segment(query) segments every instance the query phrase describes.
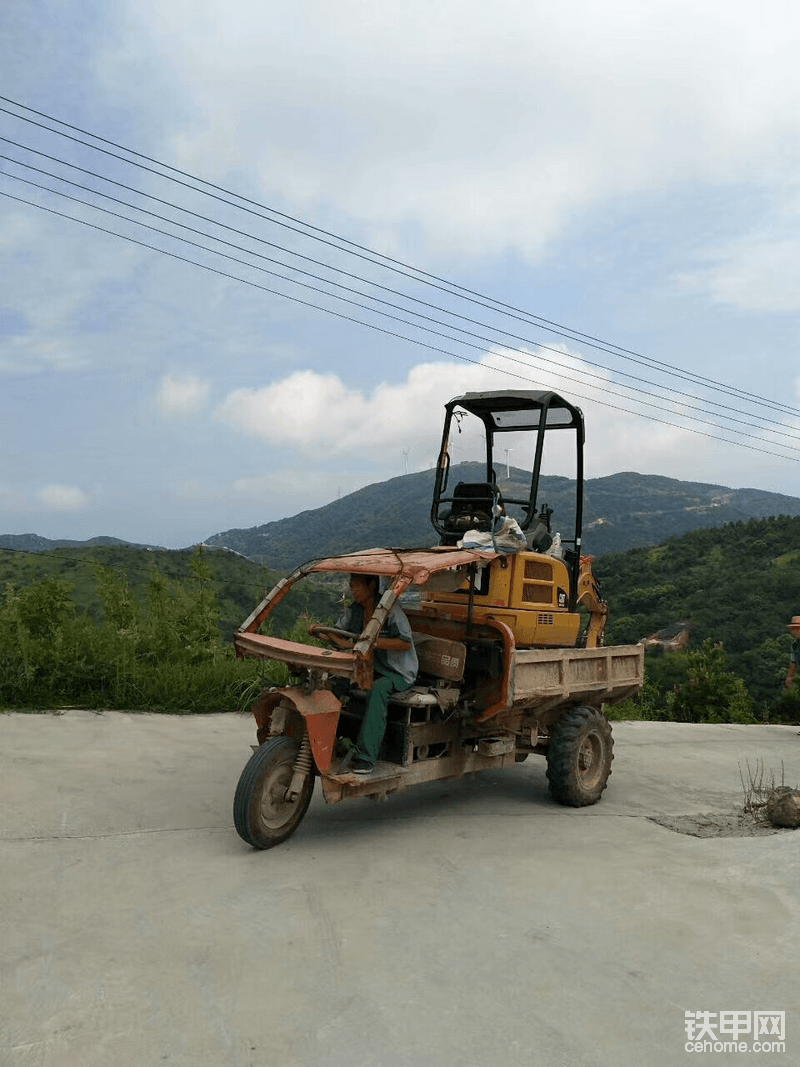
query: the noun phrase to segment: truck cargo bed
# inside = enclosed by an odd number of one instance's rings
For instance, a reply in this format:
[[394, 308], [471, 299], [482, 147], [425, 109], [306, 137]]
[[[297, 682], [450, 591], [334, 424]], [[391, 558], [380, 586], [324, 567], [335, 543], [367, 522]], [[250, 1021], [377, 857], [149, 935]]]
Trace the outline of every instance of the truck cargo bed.
[[587, 649], [583, 648], [561, 649], [517, 649], [514, 658], [513, 695], [513, 707], [519, 709], [535, 709], [541, 712], [565, 703], [585, 703], [593, 706], [616, 702], [639, 691], [643, 682], [644, 648], [640, 645], [624, 645]]

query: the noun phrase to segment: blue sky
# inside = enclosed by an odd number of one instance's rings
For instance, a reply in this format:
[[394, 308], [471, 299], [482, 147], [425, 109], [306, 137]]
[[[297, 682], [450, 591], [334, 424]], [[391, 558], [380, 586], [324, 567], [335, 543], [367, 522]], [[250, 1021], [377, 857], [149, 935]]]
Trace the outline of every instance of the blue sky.
[[[772, 402], [760, 406], [457, 300], [47, 132], [18, 117], [35, 115], [0, 101], [0, 154], [0, 190], [39, 206], [0, 196], [0, 401], [5, 459], [0, 474], [0, 532], [83, 538], [101, 534], [180, 548], [224, 529], [256, 525], [326, 503], [371, 482], [432, 465], [444, 402], [471, 389], [555, 387], [584, 408], [588, 477], [629, 470], [800, 496], [800, 374], [797, 361], [800, 296], [800, 71], [792, 48], [800, 30], [800, 8], [789, 2], [474, 3], [470, 0], [405, 3], [139, 0], [114, 3], [10, 0], [0, 26], [0, 95], [514, 307]], [[224, 236], [264, 256], [270, 241], [484, 322], [471, 348], [383, 320], [382, 325], [447, 350], [435, 352], [255, 288], [266, 285], [380, 325], [380, 318], [143, 230], [20, 182], [21, 177], [67, 188], [28, 169], [35, 165], [121, 197], [119, 189], [70, 169], [71, 162], [241, 230]], [[44, 206], [246, 278], [248, 286], [45, 211]], [[657, 397], [624, 393], [625, 373], [641, 376]], [[687, 422], [686, 392], [711, 425]], [[455, 458], [470, 458], [475, 443], [465, 437]], [[55, 165], [10, 141], [59, 157]]]

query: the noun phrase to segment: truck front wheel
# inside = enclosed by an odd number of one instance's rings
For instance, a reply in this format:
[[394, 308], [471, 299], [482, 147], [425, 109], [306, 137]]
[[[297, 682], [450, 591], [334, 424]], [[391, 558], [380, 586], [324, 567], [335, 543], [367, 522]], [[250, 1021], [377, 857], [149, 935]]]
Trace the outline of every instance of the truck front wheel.
[[551, 738], [547, 754], [547, 775], [551, 796], [561, 804], [577, 807], [594, 804], [600, 799], [610, 775], [613, 752], [611, 725], [600, 710], [586, 706], [577, 706], [566, 713], [551, 729]]
[[314, 786], [313, 771], [305, 778], [302, 789], [294, 800], [288, 800], [286, 796], [293, 777], [293, 768], [301, 746], [289, 736], [277, 736], [267, 740], [255, 751], [243, 770], [235, 794], [233, 810], [235, 827], [241, 838], [255, 848], [266, 849], [283, 842], [294, 832], [305, 814], [310, 802]]

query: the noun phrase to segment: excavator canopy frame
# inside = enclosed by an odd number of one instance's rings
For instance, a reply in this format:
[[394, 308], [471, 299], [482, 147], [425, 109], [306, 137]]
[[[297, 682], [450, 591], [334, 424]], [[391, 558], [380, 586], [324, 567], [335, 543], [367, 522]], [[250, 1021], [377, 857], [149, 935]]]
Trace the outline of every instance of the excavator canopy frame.
[[573, 598], [578, 585], [582, 536], [583, 506], [583, 457], [585, 438], [584, 418], [581, 410], [553, 391], [493, 391], [463, 394], [445, 404], [445, 416], [441, 446], [437, 463], [431, 510], [431, 523], [443, 539], [447, 533], [445, 525], [446, 506], [455, 504], [457, 497], [447, 491], [450, 468], [450, 442], [453, 425], [467, 412], [482, 421], [485, 440], [485, 481], [494, 495], [498, 492], [496, 466], [497, 440], [499, 435], [522, 432], [535, 434], [530, 486], [526, 495], [513, 497], [503, 493], [503, 503], [517, 505], [523, 510], [519, 523], [523, 531], [528, 531], [537, 520], [540, 475], [546, 434], [556, 431], [573, 431], [575, 444], [575, 523], [573, 536], [561, 537], [566, 548]]

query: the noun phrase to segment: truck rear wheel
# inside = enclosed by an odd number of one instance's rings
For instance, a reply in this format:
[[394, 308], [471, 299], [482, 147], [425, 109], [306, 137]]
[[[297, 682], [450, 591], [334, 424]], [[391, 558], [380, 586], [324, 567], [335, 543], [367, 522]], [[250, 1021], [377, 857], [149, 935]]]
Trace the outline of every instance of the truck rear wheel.
[[594, 804], [600, 799], [610, 775], [613, 756], [613, 743], [611, 725], [600, 710], [586, 706], [577, 706], [565, 714], [551, 729], [551, 738], [547, 754], [547, 775], [551, 796], [561, 804], [577, 807]]
[[291, 802], [285, 798], [292, 779], [294, 765], [300, 746], [295, 740], [287, 736], [269, 738], [256, 750], [242, 771], [234, 798], [233, 813], [236, 830], [244, 841], [256, 848], [265, 849], [275, 846], [288, 838], [295, 830], [304, 816], [310, 802], [314, 786], [313, 769], [307, 776], [298, 797]]

